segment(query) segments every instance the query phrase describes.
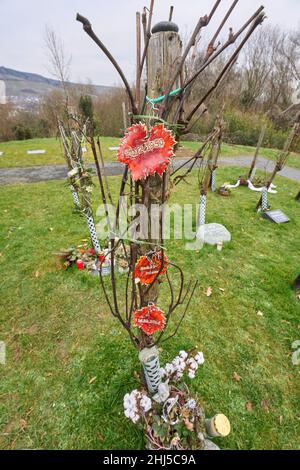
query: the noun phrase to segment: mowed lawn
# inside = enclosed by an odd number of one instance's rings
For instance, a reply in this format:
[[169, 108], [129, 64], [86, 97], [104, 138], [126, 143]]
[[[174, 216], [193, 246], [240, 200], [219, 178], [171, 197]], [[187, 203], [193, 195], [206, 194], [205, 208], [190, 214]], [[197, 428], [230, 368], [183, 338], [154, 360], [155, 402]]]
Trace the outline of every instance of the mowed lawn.
[[[62, 145], [60, 139], [52, 137], [54, 138], [46, 138], [32, 139], [21, 141], [12, 141], [0, 143], [0, 151], [4, 151], [4, 155], [0, 159], [0, 168], [21, 167], [40, 165], [45, 165], [64, 164], [65, 162]], [[120, 139], [112, 137], [101, 137], [103, 156], [106, 161], [111, 161], [116, 160], [115, 156], [117, 152], [109, 150], [109, 147], [114, 147], [120, 144], [119, 143]], [[84, 155], [86, 162], [93, 162], [93, 156], [89, 146], [87, 145], [87, 151]], [[27, 150], [45, 150], [46, 154], [27, 154]]]
[[[59, 138], [42, 138], [40, 139], [32, 139], [24, 141], [20, 141], [0, 142], [0, 151], [4, 152], [4, 155], [0, 156], [0, 168], [7, 168], [22, 167], [38, 165], [64, 164], [63, 150]], [[221, 156], [230, 156], [253, 155], [255, 150], [253, 147], [240, 145], [232, 145], [223, 143], [221, 151]], [[109, 149], [109, 147], [117, 147], [120, 142], [120, 138], [110, 137], [101, 137], [103, 156], [105, 161], [117, 161], [117, 152]], [[275, 160], [277, 158], [279, 151], [273, 149], [261, 148], [260, 155], [271, 160]], [[289, 166], [300, 169], [300, 154], [293, 153], [289, 156], [288, 163]], [[196, 151], [202, 143], [196, 142], [183, 142], [182, 145], [188, 150]], [[87, 145], [87, 151], [84, 155], [87, 162], [93, 162], [93, 154]], [[46, 150], [46, 154], [27, 154], [27, 150]], [[181, 158], [184, 153], [181, 149]]]
[[[71, 196], [63, 180], [45, 183], [0, 186], [0, 213], [1, 217], [0, 262], [1, 277], [0, 296], [1, 311], [0, 340], [6, 343], [7, 365], [0, 365], [0, 448], [6, 449], [141, 449], [144, 445], [142, 432], [124, 417], [122, 404], [124, 394], [139, 385], [135, 373], [140, 368], [137, 354], [120, 325], [110, 315], [97, 279], [76, 270], [63, 271], [57, 267], [54, 253], [88, 237], [84, 220], [72, 212]], [[259, 194], [242, 187], [232, 192], [230, 199], [209, 193], [207, 207], [207, 221], [223, 223], [232, 232], [232, 240], [220, 253], [213, 247], [206, 246], [198, 252], [184, 250], [184, 239], [166, 243], [168, 256], [182, 266], [187, 279], [198, 279], [199, 286], [186, 318], [175, 338], [163, 344], [161, 364], [171, 359], [181, 350], [196, 346], [205, 353], [205, 361], [194, 381], [187, 380], [190, 389], [202, 400], [208, 417], [223, 411], [231, 421], [232, 431], [229, 437], [215, 441], [224, 449], [299, 449], [299, 367], [291, 364], [292, 342], [300, 338], [300, 305], [290, 285], [299, 273], [300, 232], [299, 203], [294, 199], [300, 185], [277, 176], [278, 194], [270, 195], [271, 207], [283, 209], [292, 220], [287, 224], [275, 225], [256, 214], [255, 207]], [[181, 182], [172, 195], [171, 203], [195, 203], [199, 197], [197, 175], [193, 173], [188, 186]], [[241, 170], [228, 168], [218, 171], [218, 183], [236, 179]], [[163, 286], [158, 306], [165, 307], [165, 292]], [[109, 178], [116, 195], [118, 178]], [[124, 288], [124, 277], [120, 275], [117, 283]], [[209, 286], [213, 289], [211, 296], [205, 295]], [[99, 198], [95, 188], [95, 208]], [[236, 372], [240, 377], [239, 382], [232, 377]]]

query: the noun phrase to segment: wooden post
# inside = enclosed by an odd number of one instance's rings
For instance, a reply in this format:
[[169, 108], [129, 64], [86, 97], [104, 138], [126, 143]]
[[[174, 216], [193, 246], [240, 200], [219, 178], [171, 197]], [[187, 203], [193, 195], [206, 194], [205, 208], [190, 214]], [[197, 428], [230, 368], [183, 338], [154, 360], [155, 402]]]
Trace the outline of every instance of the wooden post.
[[[165, 94], [170, 82], [174, 68], [180, 58], [182, 49], [182, 45], [179, 33], [173, 29], [178, 29], [174, 23], [163, 22], [153, 27], [154, 32], [150, 38], [147, 56], [147, 84], [148, 96], [153, 99], [157, 98]], [[163, 176], [155, 175], [147, 177], [142, 186], [142, 203], [148, 208], [149, 220], [149, 231], [147, 243], [141, 246], [141, 252], [144, 254], [154, 249], [163, 243], [161, 236], [153, 238], [151, 235], [151, 209], [153, 205], [162, 204], [166, 201], [169, 195], [169, 173], [168, 169]], [[140, 289], [141, 299], [142, 306], [146, 306], [150, 302], [156, 303], [158, 296], [158, 281], [155, 281], [150, 290], [142, 285]], [[163, 215], [160, 215], [159, 226], [160, 236], [162, 233]], [[148, 105], [148, 113], [151, 113], [151, 105]], [[178, 83], [174, 83], [174, 89], [178, 87]], [[145, 343], [148, 338], [145, 337]]]
[[[165, 94], [169, 88], [176, 67], [177, 67], [181, 57], [182, 51], [182, 44], [178, 30], [178, 29], [174, 23], [166, 22], [161, 22], [154, 26], [153, 31], [155, 31], [150, 38], [147, 57], [148, 64], [147, 67], [147, 94], [152, 99], [157, 98]], [[180, 86], [180, 75], [173, 86], [173, 90]], [[167, 120], [171, 121], [171, 116], [167, 116]]]
[[140, 73], [141, 61], [141, 16], [139, 12], [137, 12], [136, 15], [136, 107], [138, 111], [140, 108], [140, 104], [141, 84], [141, 77]]
[[259, 139], [257, 145], [253, 159], [249, 170], [248, 177], [249, 180], [252, 181], [254, 176], [254, 172], [256, 167], [257, 160], [260, 149], [262, 145], [265, 134], [267, 127], [267, 126], [268, 125], [264, 124], [261, 129], [260, 136], [259, 134]]

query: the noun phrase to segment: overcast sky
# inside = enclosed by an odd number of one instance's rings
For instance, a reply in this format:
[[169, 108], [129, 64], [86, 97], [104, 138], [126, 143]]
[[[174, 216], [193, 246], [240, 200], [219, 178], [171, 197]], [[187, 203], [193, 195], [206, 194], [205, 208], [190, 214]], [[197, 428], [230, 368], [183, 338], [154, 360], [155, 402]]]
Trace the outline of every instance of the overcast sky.
[[[38, 73], [49, 76], [48, 67], [43, 37], [46, 24], [56, 30], [57, 34], [63, 38], [66, 51], [72, 55], [71, 72], [71, 80], [83, 82], [90, 78], [94, 84], [111, 85], [119, 82], [116, 73], [98, 48], [83, 31], [80, 23], [75, 21], [76, 11], [90, 19], [96, 33], [111, 50], [130, 79], [134, 77], [135, 25], [135, 12], [148, 4], [150, 0], [0, 0], [0, 65], [23, 71]], [[174, 21], [180, 26], [180, 33], [184, 36], [192, 30], [199, 16], [208, 13], [215, 0], [156, 0], [154, 23], [167, 18], [170, 5], [174, 5]], [[283, 29], [300, 27], [300, 0], [264, 0], [264, 4], [268, 18], [264, 24], [280, 25]], [[227, 26], [236, 29], [261, 5], [261, 0], [240, 0]], [[208, 32], [213, 28], [232, 2], [232, 0], [222, 0]]]

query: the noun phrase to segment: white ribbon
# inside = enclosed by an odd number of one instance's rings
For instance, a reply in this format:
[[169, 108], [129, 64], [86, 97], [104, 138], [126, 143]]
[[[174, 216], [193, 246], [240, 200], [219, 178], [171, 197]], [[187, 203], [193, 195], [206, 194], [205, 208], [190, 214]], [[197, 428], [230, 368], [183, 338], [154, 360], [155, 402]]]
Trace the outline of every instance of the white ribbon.
[[[250, 179], [247, 180], [248, 186], [248, 188], [253, 191], [260, 192], [262, 192], [264, 188], [265, 187], [255, 187], [252, 183]], [[239, 180], [235, 183], [237, 184], [231, 185], [230, 184], [223, 186], [226, 188], [224, 189], [228, 189], [237, 188], [240, 184], [240, 180]], [[277, 193], [277, 191], [273, 189], [277, 187], [271, 183], [269, 189], [268, 187], [268, 192], [273, 194]]]
[[226, 188], [224, 189], [232, 188], [236, 188], [240, 185], [240, 181], [238, 178], [238, 182], [237, 180], [236, 184], [232, 185], [229, 184], [224, 186]]
[[[264, 187], [256, 188], [258, 187], [253, 186], [252, 182], [249, 180], [247, 180], [249, 189], [254, 191], [261, 192], [264, 190]], [[275, 193], [273, 194], [277, 193], [277, 191], [273, 189], [272, 190], [272, 186], [274, 189], [274, 185], [271, 184], [269, 188], [268, 187], [268, 192], [271, 193]]]

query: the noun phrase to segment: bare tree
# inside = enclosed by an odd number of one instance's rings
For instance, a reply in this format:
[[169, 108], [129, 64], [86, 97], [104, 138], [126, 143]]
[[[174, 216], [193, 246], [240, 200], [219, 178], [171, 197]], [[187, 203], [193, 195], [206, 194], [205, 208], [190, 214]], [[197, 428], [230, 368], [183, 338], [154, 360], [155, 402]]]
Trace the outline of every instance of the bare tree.
[[293, 53], [291, 57], [289, 57], [291, 62], [293, 71], [295, 76], [295, 78], [299, 83], [300, 81], [300, 29], [299, 31], [300, 26], [300, 24], [298, 28], [298, 29], [290, 33], [289, 38], [290, 43], [293, 51]]
[[45, 30], [45, 34], [44, 38], [50, 64], [50, 73], [61, 82], [65, 98], [66, 104], [68, 103], [68, 83], [70, 75], [71, 56], [67, 55], [64, 45], [62, 41], [57, 35], [55, 31], [48, 26], [46, 26]]
[[298, 84], [295, 80], [299, 81], [299, 47], [297, 48], [297, 33], [290, 35], [276, 27], [268, 26], [261, 29], [257, 30], [244, 49], [243, 54], [243, 59], [244, 71], [242, 76], [243, 82], [243, 91], [241, 95], [241, 102], [243, 106], [247, 108], [260, 107], [265, 111], [271, 109], [275, 106], [282, 110], [291, 104], [295, 90]]
[[241, 96], [241, 103], [244, 107], [249, 108], [254, 105], [257, 100], [263, 96], [263, 91], [272, 67], [272, 55], [274, 52], [270, 38], [270, 28], [266, 27], [257, 30], [254, 34], [251, 39], [246, 45], [244, 49], [242, 58], [243, 62], [243, 72], [242, 76], [243, 80], [243, 88]]

